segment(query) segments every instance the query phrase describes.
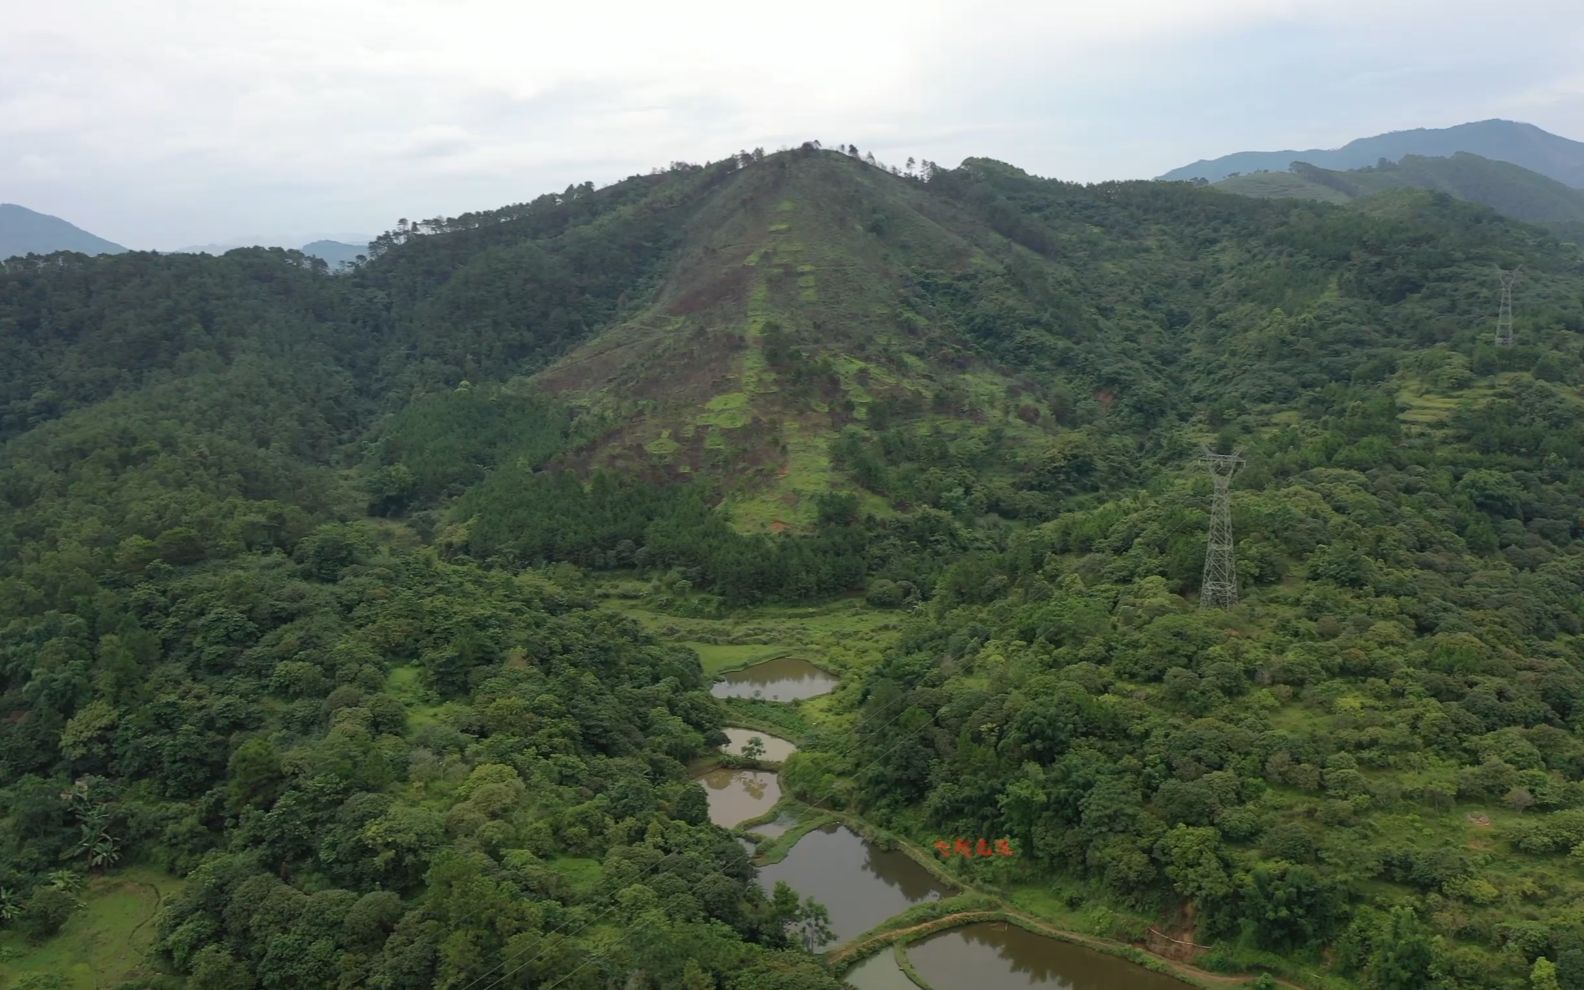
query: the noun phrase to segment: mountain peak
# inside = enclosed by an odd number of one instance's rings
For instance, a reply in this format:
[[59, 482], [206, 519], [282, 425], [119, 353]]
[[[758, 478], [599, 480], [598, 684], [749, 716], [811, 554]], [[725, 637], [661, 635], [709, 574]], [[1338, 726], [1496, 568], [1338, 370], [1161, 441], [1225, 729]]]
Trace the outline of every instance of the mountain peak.
[[73, 251], [91, 255], [119, 253], [126, 251], [124, 247], [87, 232], [60, 218], [32, 210], [17, 204], [0, 203], [0, 259], [29, 254], [47, 254], [59, 251]]
[[1285, 172], [1295, 160], [1332, 170], [1347, 170], [1375, 164], [1382, 158], [1395, 163], [1408, 154], [1443, 158], [1461, 151], [1514, 164], [1575, 188], [1584, 188], [1584, 143], [1561, 137], [1528, 123], [1494, 118], [1443, 128], [1421, 128], [1389, 132], [1353, 140], [1339, 148], [1272, 151], [1246, 151], [1200, 161], [1170, 171], [1159, 177], [1166, 180], [1204, 179], [1213, 182], [1238, 174], [1266, 171]]

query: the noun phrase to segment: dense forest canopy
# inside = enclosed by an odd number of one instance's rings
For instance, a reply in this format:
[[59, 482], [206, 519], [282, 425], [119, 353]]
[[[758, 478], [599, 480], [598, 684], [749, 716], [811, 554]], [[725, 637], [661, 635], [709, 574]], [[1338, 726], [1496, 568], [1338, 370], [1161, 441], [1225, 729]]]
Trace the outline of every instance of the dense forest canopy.
[[[349, 273], [294, 251], [27, 257], [0, 263], [0, 923], [45, 941], [71, 916], [75, 881], [137, 862], [186, 879], [158, 920], [156, 986], [287, 988], [533, 985], [774, 989], [841, 985], [788, 931], [804, 907], [760, 891], [742, 847], [710, 821], [686, 766], [719, 742], [726, 716], [693, 654], [602, 608], [589, 589], [608, 573], [664, 580], [673, 608], [696, 615], [846, 595], [908, 613], [895, 648], [856, 679], [841, 726], [793, 758], [784, 777], [795, 795], [834, 800], [902, 833], [1013, 836], [1021, 878], [1182, 923], [1228, 960], [1297, 959], [1338, 986], [1396, 988], [1584, 987], [1584, 338], [1584, 253], [1552, 233], [1437, 194], [1401, 189], [1349, 205], [1250, 199], [1180, 183], [1063, 184], [984, 159], [902, 175], [809, 146], [570, 189], [498, 211], [398, 225]], [[1203, 446], [1244, 449], [1232, 504], [1244, 603], [1226, 612], [1196, 609], [1210, 486], [1196, 458]], [[1492, 345], [1498, 269], [1522, 268], [1514, 348]]]

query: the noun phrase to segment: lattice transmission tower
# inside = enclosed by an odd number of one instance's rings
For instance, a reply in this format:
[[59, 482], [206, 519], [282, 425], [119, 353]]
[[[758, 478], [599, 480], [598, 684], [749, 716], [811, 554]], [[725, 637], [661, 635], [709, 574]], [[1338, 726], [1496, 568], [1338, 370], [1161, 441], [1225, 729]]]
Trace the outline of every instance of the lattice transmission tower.
[[1216, 453], [1205, 447], [1202, 456], [1209, 470], [1214, 488], [1200, 602], [1201, 608], [1226, 608], [1237, 604], [1238, 598], [1234, 545], [1231, 525], [1229, 484], [1237, 468], [1244, 463], [1241, 448], [1229, 454]]
[[1495, 344], [1500, 347], [1513, 347], [1513, 324], [1512, 291], [1521, 273], [1517, 268], [1509, 272], [1498, 270], [1501, 283], [1501, 297], [1495, 335]]

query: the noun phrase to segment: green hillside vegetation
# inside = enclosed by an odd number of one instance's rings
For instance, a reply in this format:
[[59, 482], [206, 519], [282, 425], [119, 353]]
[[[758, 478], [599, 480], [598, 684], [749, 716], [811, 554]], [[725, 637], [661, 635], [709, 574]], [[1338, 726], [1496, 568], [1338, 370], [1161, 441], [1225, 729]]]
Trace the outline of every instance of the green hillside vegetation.
[[1576, 225], [1584, 222], [1584, 192], [1519, 166], [1462, 152], [1443, 158], [1408, 155], [1395, 163], [1384, 160], [1376, 165], [1347, 171], [1331, 170], [1296, 161], [1288, 172], [1261, 172], [1235, 176], [1216, 182], [1215, 187], [1224, 191], [1265, 198], [1300, 198], [1342, 203], [1396, 189], [1425, 189], [1487, 206], [1508, 217], [1532, 222]]
[[[93, 893], [140, 876], [175, 879], [124, 986], [835, 989], [841, 984], [795, 934], [809, 906], [760, 892], [747, 857], [687, 774], [732, 724], [775, 725], [798, 739], [784, 788], [923, 845], [942, 834], [1010, 836], [1020, 853], [987, 882], [1024, 910], [1130, 942], [1154, 924], [1212, 948], [1198, 965], [1329, 987], [1523, 990], [1541, 959], [1566, 990], [1584, 990], [1584, 549], [1584, 255], [1551, 233], [1444, 195], [1402, 188], [1349, 205], [1233, 196], [1181, 183], [1063, 184], [982, 159], [900, 175], [813, 145], [587, 186], [484, 214], [399, 224], [354, 272], [278, 248], [206, 256], [57, 255], [0, 264], [0, 935], [10, 976], [112, 927]], [[1195, 459], [1204, 444], [1246, 451], [1233, 502], [1244, 603], [1226, 613], [1196, 609], [1209, 486]], [[709, 697], [707, 674], [785, 651], [828, 651], [843, 688], [793, 713]], [[1521, 266], [1515, 348], [1491, 346], [1496, 269]]]

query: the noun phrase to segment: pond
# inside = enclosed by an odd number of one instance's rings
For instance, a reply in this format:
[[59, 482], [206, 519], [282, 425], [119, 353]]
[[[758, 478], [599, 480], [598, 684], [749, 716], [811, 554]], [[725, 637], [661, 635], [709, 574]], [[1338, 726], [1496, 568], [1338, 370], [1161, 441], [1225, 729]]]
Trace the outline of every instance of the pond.
[[918, 990], [917, 986], [901, 969], [895, 959], [893, 950], [889, 945], [862, 961], [845, 975], [844, 982], [857, 990]]
[[908, 959], [921, 976], [937, 990], [1164, 990], [1192, 990], [1187, 983], [1085, 947], [1039, 935], [1010, 924], [991, 922], [968, 925], [932, 936], [905, 949]]
[[695, 778], [704, 786], [708, 802], [710, 821], [727, 829], [766, 813], [780, 800], [781, 792], [776, 774], [764, 771], [717, 769]]
[[719, 698], [758, 698], [769, 701], [790, 702], [818, 696], [832, 692], [840, 681], [837, 677], [800, 658], [784, 657], [762, 662], [743, 669], [725, 673], [712, 687], [711, 694]]
[[902, 852], [884, 852], [841, 825], [833, 824], [810, 832], [797, 842], [781, 862], [760, 868], [758, 880], [768, 893], [778, 880], [785, 880], [801, 897], [812, 896], [827, 908], [836, 939], [825, 948], [844, 942], [870, 929], [916, 903], [937, 899], [952, 891], [948, 885], [935, 879], [926, 869]]
[[760, 739], [764, 752], [760, 758], [766, 761], [777, 763], [783, 762], [798, 748], [791, 741], [758, 730], [728, 726], [723, 729], [729, 740], [721, 749], [728, 754], [742, 755], [748, 740], [756, 737]]

